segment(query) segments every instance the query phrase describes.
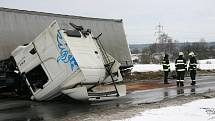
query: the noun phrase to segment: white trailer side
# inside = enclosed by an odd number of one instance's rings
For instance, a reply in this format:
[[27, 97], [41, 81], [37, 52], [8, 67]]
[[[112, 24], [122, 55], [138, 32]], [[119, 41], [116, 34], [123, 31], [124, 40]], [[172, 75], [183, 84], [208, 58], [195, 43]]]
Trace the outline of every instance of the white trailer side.
[[15, 49], [17, 46], [25, 44], [30, 42], [44, 30], [49, 24], [52, 20], [57, 20], [61, 28], [65, 28], [67, 29], [71, 27], [67, 24], [71, 22], [78, 25], [82, 25], [84, 28], [88, 28], [92, 30], [92, 33], [96, 36], [103, 32], [103, 34], [101, 37], [101, 41], [105, 49], [108, 53], [119, 61], [122, 65], [122, 67], [128, 67], [132, 66], [130, 51], [128, 45], [125, 34], [122, 20], [108, 19], [95, 18], [76, 16], [56, 14], [39, 12], [30, 11], [13, 9], [4, 8], [0, 8], [0, 60], [7, 59], [10, 55], [11, 51]]

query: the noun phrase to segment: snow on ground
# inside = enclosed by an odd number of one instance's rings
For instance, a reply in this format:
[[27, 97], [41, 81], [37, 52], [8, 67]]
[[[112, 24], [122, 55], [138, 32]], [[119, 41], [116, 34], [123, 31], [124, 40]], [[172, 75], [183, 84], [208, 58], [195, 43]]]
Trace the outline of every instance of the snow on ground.
[[199, 69], [204, 70], [214, 70], [215, 68], [215, 64], [199, 64], [198, 67]]
[[[162, 71], [162, 65], [160, 64], [138, 64], [134, 65], [134, 66], [132, 70], [132, 72], [148, 72], [152, 71], [150, 72]], [[207, 59], [205, 60], [199, 60], [198, 63], [197, 68], [201, 69], [202, 70], [214, 70], [215, 68], [215, 59]], [[175, 65], [174, 63], [170, 63], [170, 67], [171, 71], [174, 71], [175, 69]]]
[[138, 64], [134, 65], [134, 66], [132, 70], [132, 72], [146, 72], [153, 71], [154, 72], [163, 70], [162, 69], [162, 65], [156, 64]]
[[[163, 69], [162, 65], [158, 64], [138, 64], [134, 65], [134, 66], [132, 70], [132, 72], [153, 72], [162, 71]], [[175, 70], [175, 66], [174, 63], [171, 63], [170, 66], [171, 71], [174, 70]]]
[[208, 59], [204, 60], [199, 60], [198, 63], [199, 63], [198, 68], [202, 69], [203, 70], [211, 70], [215, 69], [215, 59]]
[[120, 121], [215, 121], [215, 98], [211, 98], [213, 99], [203, 99], [195, 101], [179, 106], [174, 106], [157, 109], [154, 109], [148, 110], [137, 115], [131, 118], [122, 120]]
[[199, 60], [198, 63], [201, 64], [215, 64], [215, 59], [207, 59], [203, 60]]

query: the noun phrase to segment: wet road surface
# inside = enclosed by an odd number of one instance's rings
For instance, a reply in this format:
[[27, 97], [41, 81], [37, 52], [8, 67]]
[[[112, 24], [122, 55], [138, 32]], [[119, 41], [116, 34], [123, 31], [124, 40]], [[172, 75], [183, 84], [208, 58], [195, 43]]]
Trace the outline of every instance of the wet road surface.
[[[70, 100], [64, 101], [37, 102], [33, 101], [24, 100], [16, 99], [0, 99], [0, 121], [42, 121], [55, 120], [60, 119], [66, 116], [72, 117], [83, 116], [88, 113], [98, 113], [102, 111], [106, 111], [110, 109], [116, 108], [118, 109], [122, 106], [129, 106], [141, 104], [157, 102], [167, 98], [173, 98], [178, 96], [196, 94], [205, 92], [214, 91], [215, 89], [215, 76], [202, 76], [197, 78], [197, 86], [190, 86], [190, 82], [188, 78], [185, 83], [185, 87], [181, 88], [177, 88], [176, 86], [154, 89], [138, 91], [134, 91], [128, 92], [127, 96], [116, 100], [103, 102], [93, 102], [89, 104], [71, 101]], [[171, 83], [175, 83], [175, 81], [170, 81]], [[87, 116], [86, 119], [87, 121]]]

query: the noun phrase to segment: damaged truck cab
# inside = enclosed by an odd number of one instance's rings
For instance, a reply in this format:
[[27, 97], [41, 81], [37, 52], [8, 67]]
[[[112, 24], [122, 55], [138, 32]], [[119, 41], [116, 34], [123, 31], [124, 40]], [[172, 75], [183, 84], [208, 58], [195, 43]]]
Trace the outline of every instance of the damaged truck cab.
[[90, 30], [84, 30], [82, 26], [77, 26], [71, 23], [74, 29], [72, 30], [65, 30], [60, 28], [56, 21], [54, 21], [38, 36], [30, 43], [27, 45], [18, 47], [11, 53], [21, 74], [25, 76], [25, 80], [32, 94], [31, 99], [40, 101], [45, 100], [50, 100], [60, 95], [65, 94], [74, 99], [79, 100], [102, 100], [111, 99], [126, 95], [126, 86], [116, 84], [116, 82], [123, 81], [119, 69], [120, 63], [108, 54], [103, 48], [98, 38], [93, 37]]

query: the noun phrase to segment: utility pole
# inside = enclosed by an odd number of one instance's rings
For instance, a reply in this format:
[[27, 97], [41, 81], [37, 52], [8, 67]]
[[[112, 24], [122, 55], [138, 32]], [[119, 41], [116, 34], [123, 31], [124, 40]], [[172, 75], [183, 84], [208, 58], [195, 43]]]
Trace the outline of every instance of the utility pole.
[[156, 26], [156, 30], [155, 35], [157, 35], [156, 38], [156, 43], [159, 43], [159, 38], [160, 36], [163, 32], [163, 26], [159, 23], [160, 24]]

